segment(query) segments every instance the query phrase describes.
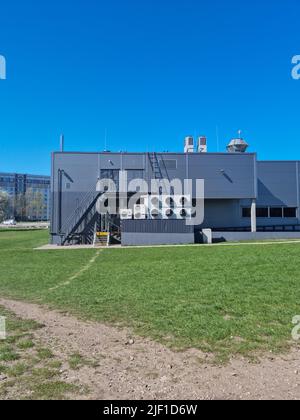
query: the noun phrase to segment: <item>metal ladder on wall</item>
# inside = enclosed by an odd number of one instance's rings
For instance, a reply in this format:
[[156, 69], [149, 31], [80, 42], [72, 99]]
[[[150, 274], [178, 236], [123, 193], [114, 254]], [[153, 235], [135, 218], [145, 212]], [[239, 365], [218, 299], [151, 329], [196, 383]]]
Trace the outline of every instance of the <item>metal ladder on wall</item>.
[[[165, 180], [161, 169], [161, 165], [158, 159], [157, 154], [158, 153], [153, 152], [151, 153], [149, 153], [149, 158], [152, 170], [153, 176], [154, 174], [154, 179], [160, 181]], [[163, 159], [161, 159], [161, 161], [164, 166], [166, 176], [168, 180], [169, 182], [170, 180], [165, 164]], [[167, 189], [165, 183], [163, 183], [163, 188], [164, 186], [165, 192], [163, 193], [166, 193]]]
[[158, 160], [157, 155], [154, 151], [153, 153], [149, 153], [149, 158], [151, 165], [152, 171], [155, 178], [155, 179], [159, 180], [163, 179], [163, 177], [159, 161]]

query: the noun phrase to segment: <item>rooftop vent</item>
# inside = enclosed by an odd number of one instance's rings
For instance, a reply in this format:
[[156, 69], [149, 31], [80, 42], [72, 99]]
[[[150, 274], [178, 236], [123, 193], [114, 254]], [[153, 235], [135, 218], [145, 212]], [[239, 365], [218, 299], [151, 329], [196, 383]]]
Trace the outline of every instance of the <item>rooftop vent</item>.
[[248, 150], [247, 149], [249, 146], [246, 142], [241, 136], [241, 131], [238, 132], [239, 136], [240, 137], [232, 139], [227, 147], [227, 151], [230, 153], [244, 153]]
[[189, 136], [185, 138], [184, 147], [184, 153], [194, 153], [194, 138], [191, 136]]
[[198, 138], [198, 142], [197, 149], [198, 153], [207, 153], [207, 138], [204, 136], [202, 136]]

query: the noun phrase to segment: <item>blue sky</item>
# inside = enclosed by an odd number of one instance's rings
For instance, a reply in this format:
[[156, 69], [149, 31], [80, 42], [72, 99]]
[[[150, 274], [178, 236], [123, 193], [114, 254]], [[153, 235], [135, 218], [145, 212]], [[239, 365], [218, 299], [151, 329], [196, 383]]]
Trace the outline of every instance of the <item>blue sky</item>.
[[207, 134], [210, 152], [217, 151], [216, 126], [219, 127], [220, 151], [224, 150], [227, 142], [240, 128], [250, 145], [249, 151], [257, 151], [260, 159], [300, 159], [300, 82], [291, 78], [292, 57], [300, 53], [299, 0], [264, 0], [260, 1], [224, 0], [54, 0], [50, 1], [30, 0], [2, 0], [0, 12], [0, 54], [5, 56], [7, 61], [7, 81], [0, 80], [0, 171], [26, 172], [50, 174], [50, 152], [59, 148], [59, 134], [64, 131], [67, 150], [86, 151], [102, 151], [105, 147], [105, 132], [107, 128], [107, 147], [113, 151], [125, 150], [132, 151], [157, 150], [182, 151], [184, 135]]

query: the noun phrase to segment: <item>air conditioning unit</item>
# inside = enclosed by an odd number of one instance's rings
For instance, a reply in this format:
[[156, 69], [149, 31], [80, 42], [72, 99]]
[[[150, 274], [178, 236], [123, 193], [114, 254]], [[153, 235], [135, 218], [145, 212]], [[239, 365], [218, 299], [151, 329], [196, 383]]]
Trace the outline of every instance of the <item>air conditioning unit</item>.
[[159, 209], [161, 206], [161, 196], [157, 195], [150, 195], [148, 198], [148, 205], [149, 209]]
[[144, 205], [135, 205], [134, 208], [134, 219], [139, 220], [145, 220], [146, 218], [146, 206]]
[[192, 209], [190, 208], [176, 208], [174, 211], [176, 219], [181, 220], [191, 219], [192, 215]]
[[162, 207], [165, 208], [174, 208], [175, 206], [175, 196], [167, 195], [163, 195], [162, 198]]
[[120, 216], [121, 220], [131, 220], [133, 216], [133, 211], [130, 209], [120, 209]]
[[175, 203], [175, 207], [180, 208], [188, 208], [192, 206], [192, 200], [190, 195], [175, 195], [174, 198]]
[[176, 219], [176, 217], [175, 210], [171, 208], [163, 208], [162, 211], [162, 218], [166, 220]]
[[158, 220], [162, 218], [162, 214], [160, 209], [154, 208], [151, 210], [150, 211], [150, 218], [153, 220]]
[[158, 195], [149, 195], [148, 198], [148, 212], [150, 219], [154, 220], [161, 219], [161, 197]]

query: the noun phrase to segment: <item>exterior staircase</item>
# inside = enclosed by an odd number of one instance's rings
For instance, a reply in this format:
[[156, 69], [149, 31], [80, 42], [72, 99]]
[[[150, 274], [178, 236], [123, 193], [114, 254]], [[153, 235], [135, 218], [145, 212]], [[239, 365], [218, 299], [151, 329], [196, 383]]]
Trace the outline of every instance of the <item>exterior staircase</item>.
[[102, 247], [109, 246], [110, 240], [110, 236], [109, 232], [96, 232], [94, 238], [94, 247]]
[[77, 208], [70, 215], [66, 220], [60, 231], [61, 241], [61, 245], [72, 244], [77, 243], [75, 244], [90, 243], [93, 239], [93, 230], [94, 223], [98, 216], [96, 209], [96, 203], [98, 199], [102, 194], [102, 192], [91, 191], [87, 193], [83, 198], [81, 202]]
[[94, 241], [93, 243], [95, 247], [101, 247], [115, 245], [121, 245], [121, 228], [114, 222], [109, 214], [99, 216], [99, 217], [95, 224], [94, 231]]

